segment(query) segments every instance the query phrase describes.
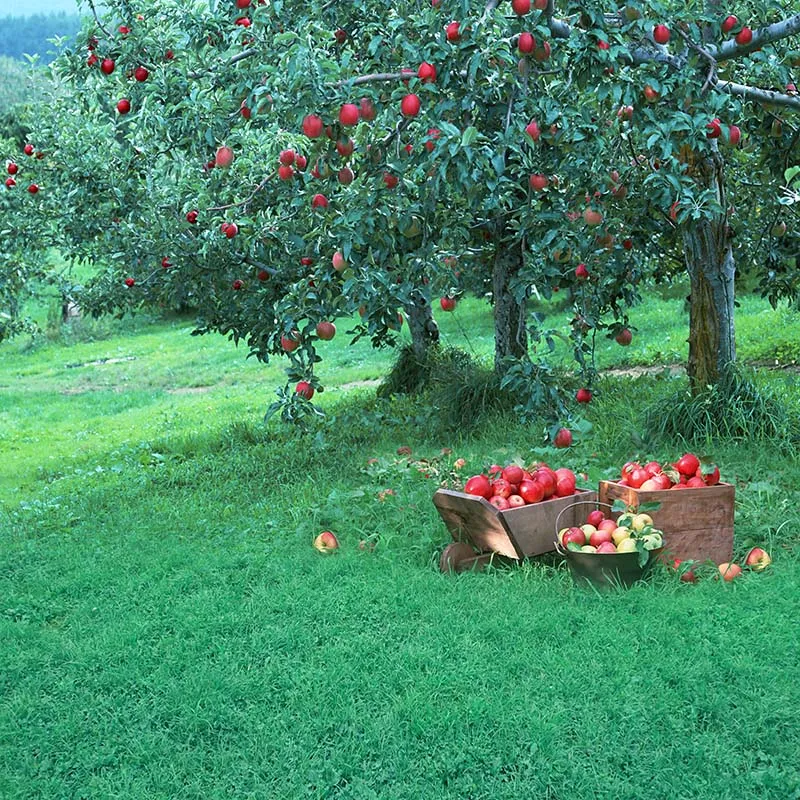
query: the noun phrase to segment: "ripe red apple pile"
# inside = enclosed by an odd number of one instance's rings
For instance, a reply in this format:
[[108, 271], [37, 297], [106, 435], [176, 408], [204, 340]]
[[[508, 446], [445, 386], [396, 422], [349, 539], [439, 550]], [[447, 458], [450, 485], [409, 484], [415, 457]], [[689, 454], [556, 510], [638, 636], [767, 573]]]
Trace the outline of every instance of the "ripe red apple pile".
[[612, 554], [658, 549], [664, 545], [664, 533], [653, 526], [653, 519], [646, 513], [627, 513], [620, 515], [617, 520], [606, 516], [604, 512], [598, 509], [589, 513], [586, 521], [583, 525], [564, 528], [558, 532], [558, 539], [562, 547], [570, 551], [587, 553]]
[[498, 510], [521, 507], [553, 498], [570, 496], [576, 493], [576, 476], [570, 469], [565, 468], [553, 469], [545, 464], [538, 464], [527, 470], [516, 464], [510, 464], [504, 467], [497, 465], [492, 465], [487, 472], [473, 476], [466, 481], [464, 493], [484, 498]]
[[720, 480], [720, 471], [716, 465], [702, 462], [698, 456], [692, 453], [686, 453], [673, 463], [662, 463], [651, 461], [644, 465], [634, 461], [628, 462], [622, 467], [619, 484], [646, 491], [653, 491], [673, 489], [700, 488], [717, 485]]

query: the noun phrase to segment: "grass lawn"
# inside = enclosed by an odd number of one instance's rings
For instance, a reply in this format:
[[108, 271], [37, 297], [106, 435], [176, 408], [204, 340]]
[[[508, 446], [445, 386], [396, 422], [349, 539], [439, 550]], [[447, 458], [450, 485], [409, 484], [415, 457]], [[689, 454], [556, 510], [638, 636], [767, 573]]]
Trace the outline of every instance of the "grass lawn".
[[[463, 456], [465, 476], [495, 461], [545, 459], [587, 474], [590, 486], [632, 457], [678, 457], [684, 443], [652, 440], [641, 428], [642, 409], [680, 386], [683, 378], [604, 376], [586, 413], [594, 432], [565, 452], [542, 447], [542, 428], [500, 415], [471, 432], [442, 431], [428, 409], [410, 398], [376, 401], [373, 385], [391, 366], [392, 352], [345, 346], [344, 323], [319, 368], [327, 389], [319, 398], [329, 420], [307, 434], [260, 420], [282, 375], [280, 365], [260, 366], [219, 337], [191, 338], [186, 320], [100, 326], [59, 344], [15, 342], [0, 349], [0, 660], [0, 798], [388, 798], [502, 799], [800, 798], [797, 657], [800, 474], [795, 451], [783, 442], [708, 443], [726, 479], [737, 484], [736, 557], [758, 543], [774, 555], [771, 570], [727, 584], [708, 579], [687, 586], [664, 570], [624, 593], [599, 595], [577, 589], [552, 558], [481, 574], [441, 575], [435, 565], [448, 536], [430, 500], [439, 476]], [[600, 367], [680, 363], [686, 356], [685, 318], [680, 302], [654, 295], [634, 312], [635, 339], [628, 349], [603, 342], [597, 354]], [[742, 358], [790, 363], [800, 353], [797, 314], [744, 297], [737, 324]], [[488, 358], [492, 323], [484, 305], [465, 300], [453, 315], [439, 314], [444, 340]], [[797, 414], [796, 377], [782, 370], [764, 375]], [[310, 547], [316, 533], [334, 529], [343, 547], [327, 557]]]

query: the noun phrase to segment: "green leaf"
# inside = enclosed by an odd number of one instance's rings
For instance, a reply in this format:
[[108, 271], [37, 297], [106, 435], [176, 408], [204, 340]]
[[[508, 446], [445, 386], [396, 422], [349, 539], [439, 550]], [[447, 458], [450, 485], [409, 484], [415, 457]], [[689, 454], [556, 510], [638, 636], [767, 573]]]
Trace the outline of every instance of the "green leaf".
[[474, 126], [470, 126], [462, 133], [461, 144], [462, 147], [466, 147], [474, 143], [478, 136], [479, 132]]

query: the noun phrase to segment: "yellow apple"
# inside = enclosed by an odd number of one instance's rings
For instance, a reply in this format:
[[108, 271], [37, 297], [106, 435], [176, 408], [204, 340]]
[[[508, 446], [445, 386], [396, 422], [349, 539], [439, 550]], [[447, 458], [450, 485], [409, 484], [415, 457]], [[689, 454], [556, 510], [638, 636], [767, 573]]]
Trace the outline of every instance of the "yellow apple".
[[637, 550], [637, 545], [636, 540], [630, 537], [623, 539], [617, 543], [617, 549], [616, 547], [618, 553], [629, 552], [633, 552]]
[[653, 526], [653, 520], [649, 515], [642, 513], [635, 515], [632, 522], [633, 531], [640, 532], [648, 525]]
[[618, 544], [625, 539], [631, 537], [631, 532], [629, 528], [622, 526], [615, 529], [612, 533], [612, 538], [615, 544]]

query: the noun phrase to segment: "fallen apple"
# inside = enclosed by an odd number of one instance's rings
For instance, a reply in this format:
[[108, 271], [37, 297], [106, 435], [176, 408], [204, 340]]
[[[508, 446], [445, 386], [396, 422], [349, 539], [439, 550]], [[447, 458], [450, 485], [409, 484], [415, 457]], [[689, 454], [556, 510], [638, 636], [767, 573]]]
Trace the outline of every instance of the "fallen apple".
[[749, 550], [745, 558], [745, 565], [756, 571], [762, 571], [768, 567], [772, 562], [771, 556], [766, 551], [759, 547], [754, 547]]
[[337, 537], [330, 531], [323, 531], [314, 539], [314, 547], [319, 551], [323, 553], [329, 553], [339, 548], [339, 543]]

